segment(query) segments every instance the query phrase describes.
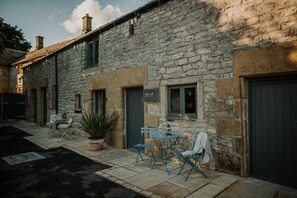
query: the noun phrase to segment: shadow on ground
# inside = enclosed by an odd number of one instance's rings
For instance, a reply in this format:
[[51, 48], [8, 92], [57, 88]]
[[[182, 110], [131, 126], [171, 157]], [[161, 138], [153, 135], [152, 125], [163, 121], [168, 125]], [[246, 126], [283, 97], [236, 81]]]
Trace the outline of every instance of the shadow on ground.
[[[23, 137], [31, 135], [13, 127], [0, 127], [0, 176], [0, 193], [1, 197], [143, 197], [135, 192], [127, 189], [94, 173], [96, 172], [110, 167], [96, 162], [95, 162], [72, 151], [61, 147], [45, 150], [26, 140]], [[18, 154], [28, 152], [35, 152], [45, 157], [46, 158], [33, 161], [12, 165], [9, 165], [2, 157]]]

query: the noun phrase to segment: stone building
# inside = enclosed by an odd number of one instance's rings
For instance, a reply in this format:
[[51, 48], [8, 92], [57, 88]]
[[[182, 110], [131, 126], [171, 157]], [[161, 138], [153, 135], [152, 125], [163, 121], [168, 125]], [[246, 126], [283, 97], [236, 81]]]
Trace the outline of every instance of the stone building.
[[21, 80], [23, 80], [20, 78], [16, 78], [18, 77], [16, 74], [16, 69], [12, 64], [21, 58], [27, 53], [22, 51], [6, 48], [0, 56], [0, 93], [16, 93], [17, 91], [16, 86], [17, 88], [17, 83]]
[[72, 41], [71, 39], [69, 40], [46, 47], [43, 46], [43, 39], [45, 39], [41, 36], [36, 36], [36, 46], [35, 50], [32, 51], [27, 53], [22, 59], [17, 61], [15, 60], [13, 64], [16, 68], [16, 75], [19, 80], [18, 80], [16, 88], [17, 88], [17, 93], [23, 93], [23, 68], [36, 62], [46, 57], [50, 54], [56, 51]]
[[[46, 113], [38, 111], [36, 121], [40, 124], [45, 124], [44, 120], [49, 119], [49, 111], [65, 112], [79, 117], [87, 109], [103, 109], [107, 111], [116, 110], [122, 115], [116, 129], [108, 134], [108, 144], [118, 148], [128, 148], [139, 141], [139, 129], [142, 125], [164, 128], [169, 124], [172, 131], [179, 131], [186, 138], [196, 130], [207, 131], [210, 137], [215, 158], [211, 164], [211, 168], [244, 176], [248, 175], [281, 183], [296, 187], [296, 170], [296, 161], [297, 149], [293, 142], [297, 140], [297, 104], [297, 76], [297, 10], [295, 1], [286, 0], [256, 1], [186, 0], [154, 0], [140, 8], [97, 29], [91, 31], [91, 27], [85, 26], [82, 35], [63, 47], [24, 68], [24, 88], [28, 93], [28, 118], [33, 120], [34, 104], [37, 109], [47, 105]], [[37, 91], [41, 93], [43, 104], [36, 104], [32, 98], [36, 97]], [[281, 163], [274, 153], [283, 158]], [[284, 164], [289, 167], [287, 171], [282, 169]], [[84, 21], [91, 20], [90, 16], [85, 16]]]

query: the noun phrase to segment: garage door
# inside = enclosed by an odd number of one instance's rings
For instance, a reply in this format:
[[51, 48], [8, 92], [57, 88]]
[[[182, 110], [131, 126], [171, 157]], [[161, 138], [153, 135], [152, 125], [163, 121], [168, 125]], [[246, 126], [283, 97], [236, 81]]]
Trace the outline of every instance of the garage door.
[[293, 77], [268, 79], [254, 80], [250, 80], [249, 101], [249, 132], [250, 176], [297, 188], [297, 76]]

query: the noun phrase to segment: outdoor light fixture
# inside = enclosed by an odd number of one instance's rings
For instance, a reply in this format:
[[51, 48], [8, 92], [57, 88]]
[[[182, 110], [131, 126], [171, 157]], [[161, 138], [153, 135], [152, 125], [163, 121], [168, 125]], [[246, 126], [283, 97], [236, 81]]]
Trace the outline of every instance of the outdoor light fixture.
[[133, 35], [134, 33], [134, 19], [130, 19], [129, 24], [129, 35]]

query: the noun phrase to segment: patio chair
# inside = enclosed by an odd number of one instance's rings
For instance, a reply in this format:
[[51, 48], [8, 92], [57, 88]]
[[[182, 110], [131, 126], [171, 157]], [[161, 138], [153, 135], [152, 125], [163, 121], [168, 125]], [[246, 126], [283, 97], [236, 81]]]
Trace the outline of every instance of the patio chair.
[[66, 124], [60, 124], [58, 125], [58, 129], [59, 129], [61, 133], [61, 137], [63, 138], [67, 136], [70, 139], [72, 139], [71, 135], [72, 133], [72, 125], [74, 120], [72, 119], [74, 118], [69, 118], [68, 117], [67, 122]]
[[183, 159], [183, 163], [180, 167], [180, 170], [178, 174], [179, 175], [183, 169], [186, 163], [188, 163], [191, 167], [190, 171], [185, 179], [186, 182], [193, 170], [194, 170], [199, 173], [201, 173], [206, 179], [207, 177], [201, 170], [197, 164], [198, 162], [202, 164], [205, 164], [209, 162], [209, 160], [213, 158], [210, 144], [207, 133], [205, 132], [199, 132], [197, 133], [196, 134], [197, 138], [196, 139], [193, 147], [192, 150], [188, 150], [181, 152], [178, 153], [178, 156]]
[[57, 125], [58, 115], [54, 113], [55, 114], [50, 114], [50, 120], [47, 124], [50, 129], [49, 133], [53, 135], [57, 135], [58, 137], [59, 132], [57, 130]]
[[[150, 157], [151, 158], [150, 163], [150, 167], [152, 164], [152, 160], [156, 161], [153, 153], [154, 146], [153, 142], [152, 144], [139, 143], [139, 144], [134, 145], [134, 148], [136, 148], [138, 153], [136, 158], [135, 167], [139, 161], [139, 156], [143, 162], [144, 160], [144, 158], [143, 158], [145, 155]], [[140, 132], [141, 134], [141, 140], [144, 140], [144, 136], [147, 134], [148, 135], [150, 135], [159, 131], [159, 129], [157, 128], [153, 128], [147, 127], [149, 128], [142, 127]]]

